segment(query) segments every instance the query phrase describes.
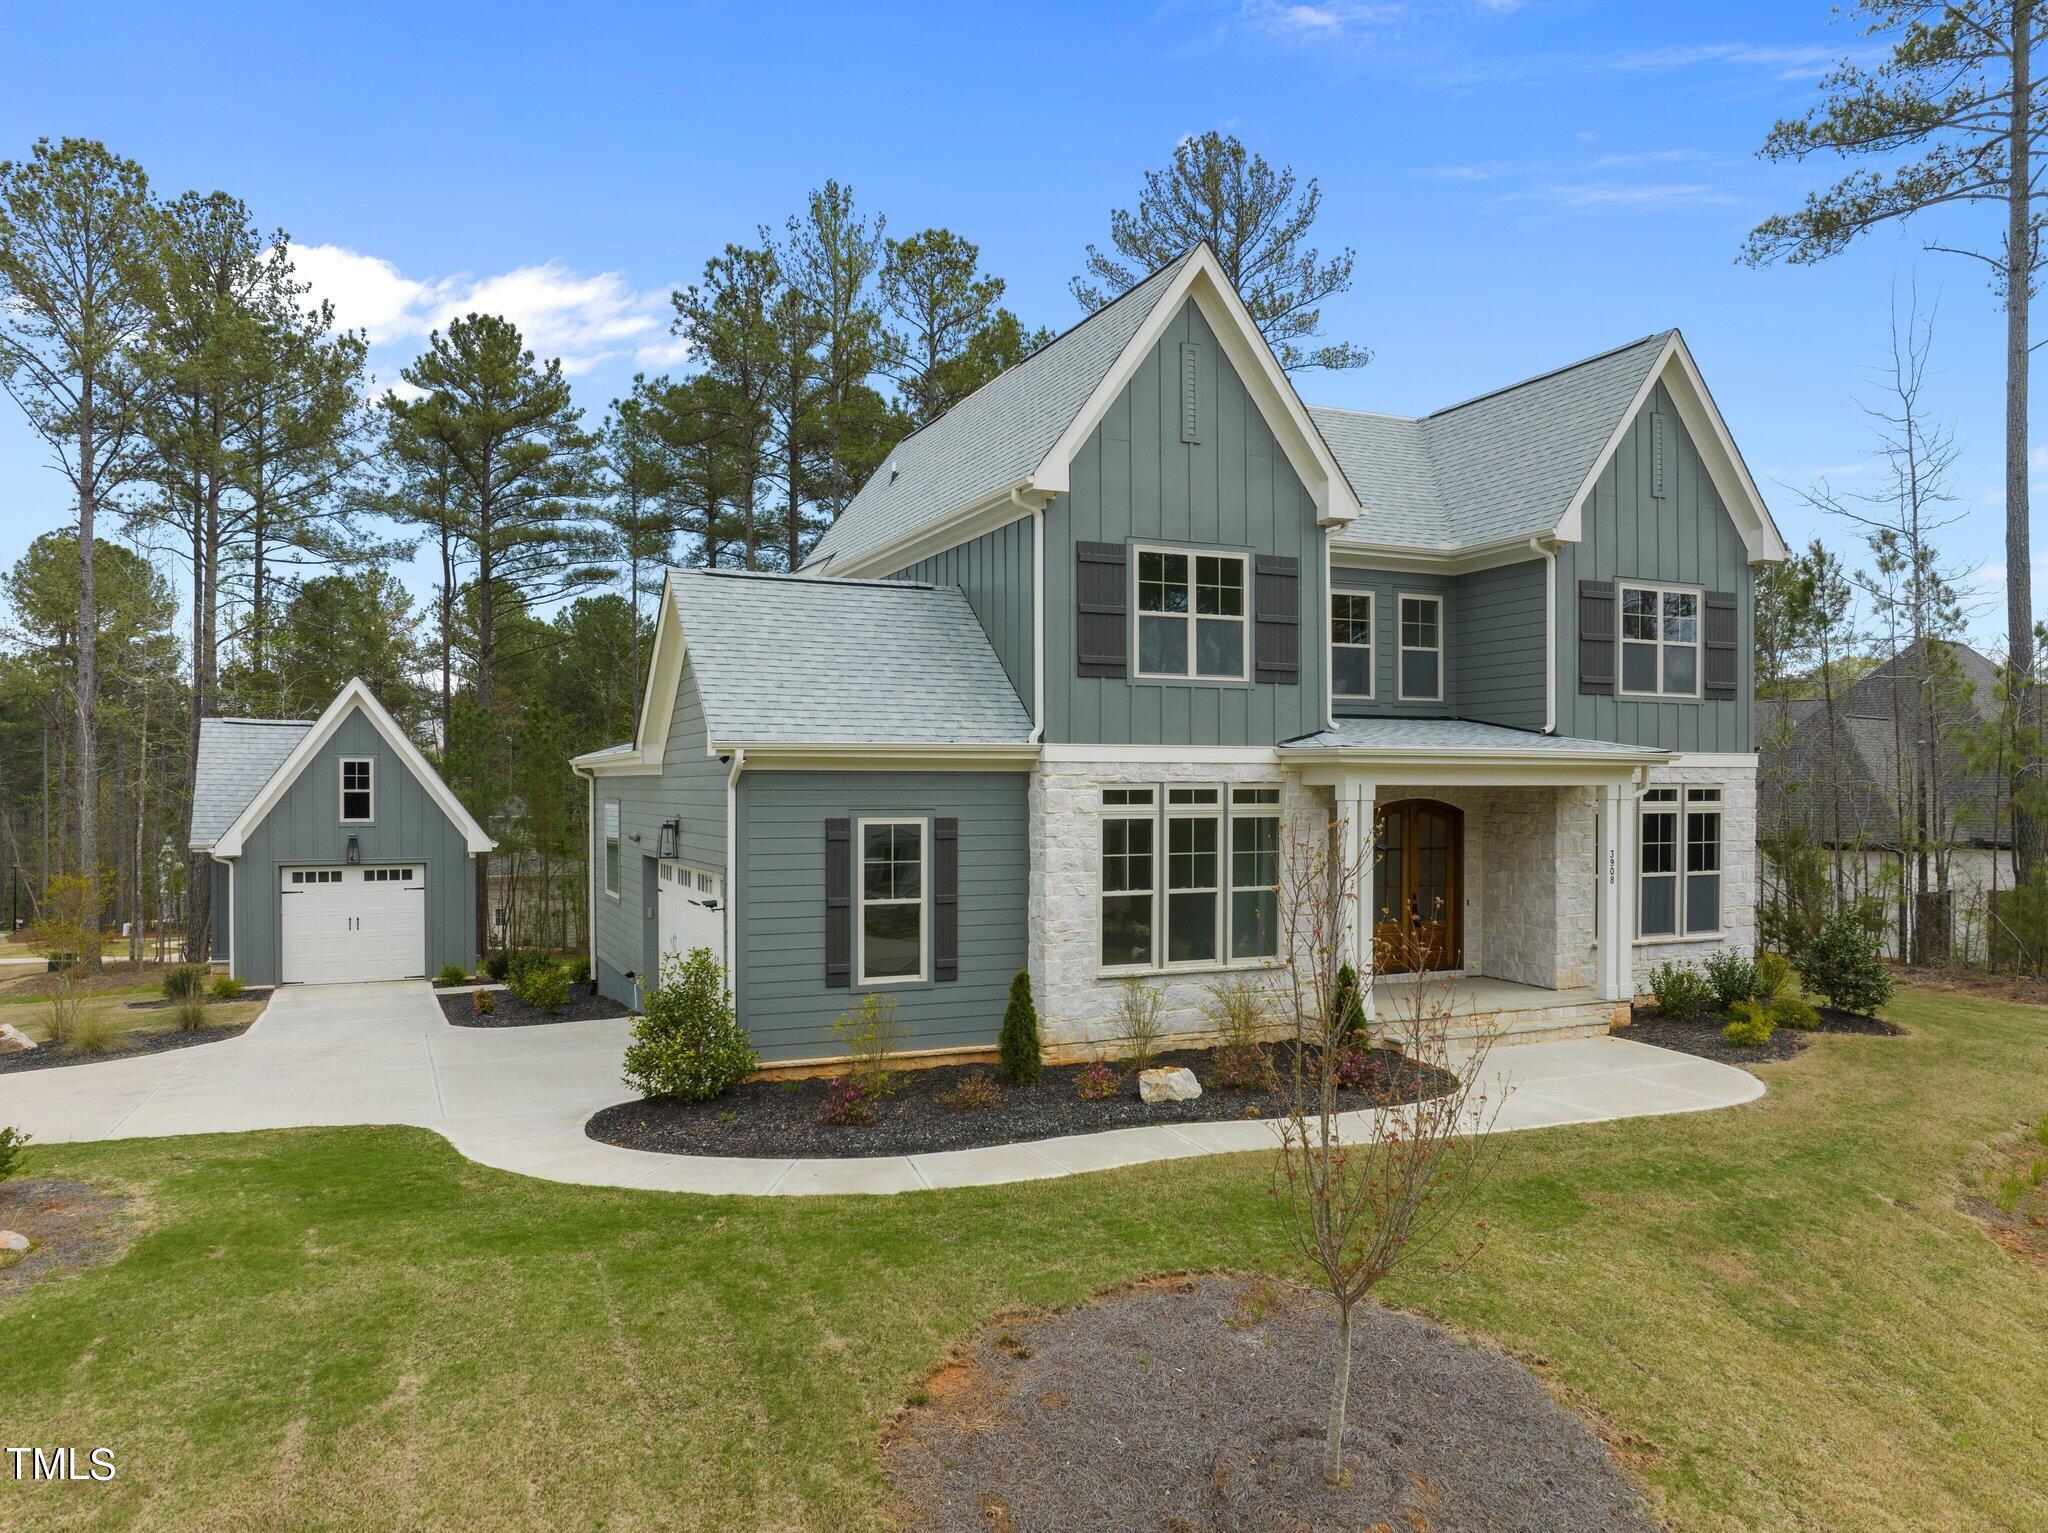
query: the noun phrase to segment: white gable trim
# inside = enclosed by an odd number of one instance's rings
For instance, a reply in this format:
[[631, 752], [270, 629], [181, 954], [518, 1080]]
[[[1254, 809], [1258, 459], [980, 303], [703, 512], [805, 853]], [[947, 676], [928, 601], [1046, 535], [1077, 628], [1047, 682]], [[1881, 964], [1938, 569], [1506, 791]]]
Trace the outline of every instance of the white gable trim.
[[1030, 476], [1030, 489], [1049, 496], [1067, 492], [1071, 462], [1190, 297], [1196, 303], [1311, 496], [1323, 525], [1348, 523], [1361, 513], [1357, 497], [1291, 384], [1206, 242], [1196, 247], [1090, 396]]
[[1564, 541], [1581, 540], [1583, 512], [1602, 474], [1660, 381], [1665, 385], [1723, 503], [1735, 523], [1751, 562], [1782, 561], [1789, 552], [1680, 334], [1674, 330], [1555, 528], [1555, 536]]
[[462, 831], [470, 854], [483, 854], [497, 846], [387, 712], [359, 676], [346, 685], [267, 782], [212, 847], [214, 857], [224, 861], [240, 856], [246, 837], [262, 822], [353, 710], [359, 709], [446, 815]]
[[[687, 648], [676, 603], [673, 571], [665, 571], [653, 645], [650, 653], [647, 675], [633, 741], [635, 755], [614, 758], [602, 767], [609, 773], [661, 770], [681, 678], [682, 665]], [[585, 758], [577, 758], [579, 764], [585, 764]]]

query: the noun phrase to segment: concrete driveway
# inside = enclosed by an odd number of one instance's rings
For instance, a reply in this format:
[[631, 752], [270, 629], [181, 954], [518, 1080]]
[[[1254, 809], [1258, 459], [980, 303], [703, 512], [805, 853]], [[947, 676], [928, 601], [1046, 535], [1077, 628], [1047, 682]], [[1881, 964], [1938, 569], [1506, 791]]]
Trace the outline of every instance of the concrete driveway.
[[[457, 1028], [446, 1023], [426, 982], [281, 987], [254, 1027], [237, 1039], [149, 1056], [0, 1076], [0, 1121], [26, 1130], [42, 1143], [334, 1125], [405, 1124], [433, 1130], [475, 1162], [554, 1181], [708, 1193], [797, 1194], [899, 1191], [1044, 1178], [1159, 1159], [1272, 1147], [1272, 1123], [1247, 1121], [1124, 1129], [1018, 1145], [915, 1156], [828, 1160], [711, 1158], [658, 1155], [598, 1144], [582, 1132], [591, 1113], [630, 1096], [619, 1071], [631, 1024], [624, 1018], [505, 1029]], [[1762, 1082], [1732, 1067], [1614, 1037], [1497, 1047], [1487, 1059], [1491, 1096], [1511, 1085], [1495, 1128], [1509, 1130], [1732, 1106], [1763, 1094]]]

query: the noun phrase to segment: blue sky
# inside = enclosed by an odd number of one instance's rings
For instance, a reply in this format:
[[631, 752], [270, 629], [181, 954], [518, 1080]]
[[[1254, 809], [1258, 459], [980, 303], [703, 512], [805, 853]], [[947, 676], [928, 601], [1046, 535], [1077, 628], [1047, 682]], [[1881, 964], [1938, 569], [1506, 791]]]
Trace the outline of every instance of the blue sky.
[[[1682, 328], [1789, 540], [1854, 538], [1804, 509], [1796, 490], [1825, 473], [1845, 490], [1872, 479], [1865, 417], [1895, 283], [1941, 305], [1932, 401], [1959, 441], [1954, 559], [1977, 571], [1987, 638], [2002, 626], [2002, 337], [1996, 304], [1974, 262], [1922, 252], [1932, 229], [1883, 233], [1822, 268], [1752, 271], [1734, 262], [1744, 232], [1825, 174], [1753, 157], [1773, 118], [1800, 110], [1830, 60], [1868, 44], [1817, 0], [1647, 6], [1622, 0], [1329, 0], [1299, 5], [1209, 3], [968, 6], [542, 5], [505, 0], [491, 5], [100, 5], [86, 44], [73, 6], [10, 7], [0, 59], [0, 156], [22, 153], [37, 135], [94, 136], [143, 163], [160, 191], [226, 188], [302, 247], [302, 270], [375, 340], [374, 365], [391, 378], [437, 322], [474, 306], [511, 313], [543, 352], [564, 356], [593, 419], [639, 368], [675, 366], [666, 295], [722, 244], [781, 221], [825, 177], [842, 179], [898, 233], [941, 223], [979, 242], [1025, 321], [1063, 328], [1078, 316], [1065, 285], [1089, 243], [1183, 135], [1218, 126], [1323, 186], [1319, 244], [1356, 248], [1357, 285], [1327, 310], [1326, 329], [1375, 349], [1369, 368], [1297, 380], [1310, 401], [1414, 414], [1673, 324]], [[0, 561], [67, 516], [64, 493], [11, 406], [0, 400]], [[1950, 238], [1991, 237], [1995, 212], [1951, 218]]]

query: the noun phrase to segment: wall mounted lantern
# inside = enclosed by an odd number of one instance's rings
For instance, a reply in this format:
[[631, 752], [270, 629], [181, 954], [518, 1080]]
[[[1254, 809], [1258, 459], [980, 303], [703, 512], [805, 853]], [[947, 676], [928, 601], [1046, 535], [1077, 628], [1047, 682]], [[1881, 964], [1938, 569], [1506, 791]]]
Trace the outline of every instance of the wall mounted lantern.
[[664, 859], [675, 859], [679, 854], [679, 842], [680, 824], [679, 819], [671, 819], [661, 823], [659, 839], [659, 856]]
[[360, 847], [359, 838], [355, 835], [351, 835], [347, 838], [346, 855], [346, 861], [350, 866], [357, 865], [360, 861]]

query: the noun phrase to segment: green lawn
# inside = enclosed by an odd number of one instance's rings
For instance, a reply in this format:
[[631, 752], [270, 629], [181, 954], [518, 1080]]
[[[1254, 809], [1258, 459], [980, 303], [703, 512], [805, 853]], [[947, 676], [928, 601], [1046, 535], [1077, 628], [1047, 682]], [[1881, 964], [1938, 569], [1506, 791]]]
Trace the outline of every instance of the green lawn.
[[[125, 1261], [0, 1304], [0, 1439], [116, 1449], [121, 1478], [106, 1486], [0, 1486], [0, 1526], [339, 1527], [850, 1527], [882, 1520], [876, 1436], [903, 1395], [954, 1346], [1009, 1308], [1078, 1303], [1096, 1289], [1164, 1269], [1287, 1265], [1261, 1156], [1222, 1157], [1019, 1187], [885, 1199], [730, 1201], [566, 1187], [478, 1168], [426, 1133], [362, 1128], [53, 1149], [34, 1153], [30, 1173], [84, 1176], [135, 1195], [148, 1226]], [[1485, 1205], [1487, 1248], [1454, 1286], [1398, 1296], [1527, 1357], [1622, 1446], [1671, 1524], [1682, 1528], [2037, 1528], [2048, 1524], [2048, 1270], [2000, 1249], [1956, 1210], [1959, 1177], [1990, 1141], [2048, 1112], [2048, 1010], [1910, 993], [1892, 1008], [1915, 1037], [1818, 1039], [1801, 1059], [1768, 1068], [1769, 1096], [1735, 1111], [1512, 1136]]]

